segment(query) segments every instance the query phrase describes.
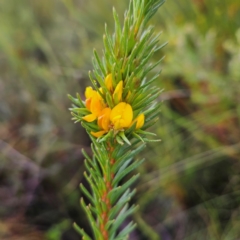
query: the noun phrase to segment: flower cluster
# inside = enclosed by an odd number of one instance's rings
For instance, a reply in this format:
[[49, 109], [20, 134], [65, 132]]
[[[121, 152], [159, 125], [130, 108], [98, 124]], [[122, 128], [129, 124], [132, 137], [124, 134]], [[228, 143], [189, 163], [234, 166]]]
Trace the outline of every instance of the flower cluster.
[[91, 87], [87, 87], [85, 91], [85, 98], [86, 96], [85, 106], [90, 113], [82, 117], [82, 121], [83, 120], [87, 122], [92, 122], [96, 121], [99, 131], [95, 132], [91, 131], [91, 134], [97, 138], [102, 136], [107, 133], [112, 129], [116, 132], [122, 131], [130, 127], [134, 124], [136, 129], [140, 129], [144, 124], [144, 114], [139, 114], [134, 120], [134, 116], [132, 107], [126, 100], [129, 96], [132, 93], [128, 92], [126, 99], [123, 99], [124, 82], [121, 80], [114, 89], [112, 78], [112, 74], [108, 74], [105, 79], [105, 83], [106, 89], [111, 95], [112, 101], [114, 105], [111, 109], [107, 103], [104, 97], [106, 94], [102, 88], [99, 88], [99, 93]]

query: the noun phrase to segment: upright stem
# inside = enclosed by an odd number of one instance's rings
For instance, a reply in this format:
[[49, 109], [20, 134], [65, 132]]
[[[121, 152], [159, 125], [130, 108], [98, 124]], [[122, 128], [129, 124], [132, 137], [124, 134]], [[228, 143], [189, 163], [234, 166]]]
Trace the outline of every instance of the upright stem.
[[104, 240], [108, 240], [109, 238], [108, 233], [107, 224], [110, 219], [109, 218], [109, 214], [112, 207], [109, 197], [109, 194], [112, 189], [112, 182], [114, 178], [114, 173], [112, 172], [112, 168], [115, 162], [116, 161], [112, 158], [112, 154], [114, 149], [114, 147], [109, 140], [107, 143], [107, 145], [108, 159], [106, 159], [105, 168], [106, 166], [106, 173], [110, 173], [108, 174], [104, 174], [103, 177], [105, 185], [102, 194], [101, 198], [102, 204], [102, 211], [100, 217], [99, 215], [100, 231], [102, 232], [103, 238]]
[[[93, 142], [92, 147], [94, 155], [93, 160], [83, 151], [86, 160], [85, 164], [88, 171], [85, 176], [89, 183], [92, 191], [88, 191], [82, 184], [81, 188], [90, 201], [88, 206], [82, 198], [81, 202], [92, 228], [95, 240], [128, 239], [130, 232], [136, 227], [132, 221], [126, 226], [122, 227], [126, 218], [136, 210], [136, 206], [129, 206], [129, 202], [135, 191], [129, 188], [137, 178], [139, 174], [134, 175], [127, 179], [124, 178], [141, 164], [144, 159], [134, 161], [134, 156], [140, 152], [146, 145], [140, 142], [155, 141], [146, 136], [155, 135], [145, 130], [155, 122], [160, 110], [159, 106], [155, 102], [161, 91], [156, 87], [152, 87], [151, 83], [158, 79], [158, 73], [151, 78], [147, 79], [146, 75], [156, 66], [148, 63], [151, 56], [159, 49], [158, 38], [154, 33], [152, 28], [146, 24], [165, 0], [131, 0], [122, 26], [114, 8], [113, 12], [115, 25], [115, 33], [111, 36], [108, 32], [106, 26], [104, 37], [104, 54], [102, 60], [95, 51], [93, 60], [95, 81], [91, 74], [89, 76], [94, 88], [90, 86], [85, 89], [85, 102], [77, 94], [77, 98], [69, 97], [74, 104], [71, 110], [74, 120], [81, 123], [86, 129]], [[84, 240], [92, 239], [86, 232], [75, 224], [76, 230], [82, 235]], [[124, 183], [120, 186], [124, 179]]]

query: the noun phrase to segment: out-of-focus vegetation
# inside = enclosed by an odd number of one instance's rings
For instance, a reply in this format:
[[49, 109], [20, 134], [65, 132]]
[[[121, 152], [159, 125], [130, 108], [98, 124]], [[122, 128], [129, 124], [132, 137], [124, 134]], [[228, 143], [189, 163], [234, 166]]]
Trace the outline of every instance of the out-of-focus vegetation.
[[[163, 142], [151, 144], [144, 153], [147, 161], [140, 167], [141, 177], [136, 186], [138, 191], [133, 201], [138, 202], [140, 206], [139, 210], [133, 217], [139, 227], [131, 234], [130, 240], [157, 239], [191, 239], [232, 240], [240, 238], [240, 66], [240, 2], [236, 0], [184, 0], [178, 1], [168, 0], [160, 10], [151, 23], [156, 25], [156, 31], [162, 31], [161, 42], [168, 41], [168, 45], [156, 55], [154, 61], [165, 55], [164, 63], [158, 67], [163, 69], [158, 85], [165, 89], [158, 101], [163, 101], [161, 115], [154, 129]], [[72, 230], [71, 223], [76, 220], [82, 227], [86, 226], [85, 216], [79, 206], [80, 192], [77, 185], [81, 182], [84, 169], [81, 148], [89, 149], [89, 140], [80, 125], [75, 125], [71, 122], [68, 110], [70, 103], [65, 94], [82, 93], [89, 81], [87, 76], [92, 67], [91, 63], [92, 49], [102, 50], [102, 35], [105, 21], [112, 30], [112, 6], [114, 5], [121, 17], [128, 3], [127, 1], [96, 0], [92, 1], [72, 0], [53, 0], [31, 1], [0, 1], [0, 8], [0, 150], [0, 240], [33, 240], [37, 239], [56, 240], [74, 240], [80, 237]]]

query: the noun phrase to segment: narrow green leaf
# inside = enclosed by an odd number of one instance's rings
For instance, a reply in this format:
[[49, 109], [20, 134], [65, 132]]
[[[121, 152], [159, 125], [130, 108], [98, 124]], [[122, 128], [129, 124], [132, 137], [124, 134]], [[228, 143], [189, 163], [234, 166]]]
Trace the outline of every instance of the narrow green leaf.
[[128, 159], [131, 159], [132, 158], [144, 149], [146, 146], [145, 144], [141, 144], [141, 145], [134, 150], [133, 150], [129, 152], [127, 152], [123, 155], [118, 156], [114, 155], [113, 154], [113, 158], [117, 160], [114, 165], [113, 167], [113, 171], [116, 171], [122, 163]]
[[120, 145], [124, 145], [124, 143], [121, 138], [117, 135], [116, 136], [116, 140]]
[[89, 123], [89, 122], [82, 121], [81, 124], [85, 129], [89, 131], [89, 135], [91, 131], [95, 132], [99, 131], [99, 127], [95, 124], [93, 122]]
[[94, 196], [95, 197], [93, 198], [100, 199], [101, 195], [100, 197], [100, 193], [99, 190], [101, 190], [96, 187], [98, 186], [95, 186], [91, 179], [87, 174], [88, 173], [84, 172], [84, 175], [90, 185], [91, 188]]
[[102, 74], [102, 76], [95, 70], [93, 70], [94, 76], [95, 74], [96, 79], [98, 82], [100, 86], [104, 91], [105, 92], [109, 91], [108, 90], [106, 87], [106, 85], [104, 81], [104, 77]]
[[115, 8], [113, 8], [113, 15], [115, 23], [115, 49], [117, 46], [119, 50], [120, 41], [119, 43], [119, 41], [121, 38], [121, 27], [118, 15], [117, 14]]
[[[114, 174], [120, 173], [122, 170], [123, 172], [125, 168], [132, 162], [133, 158], [129, 158], [129, 159], [124, 160], [126, 161], [121, 162], [121, 164], [117, 165], [119, 166], [112, 169], [112, 170]], [[115, 174], [115, 179], [117, 177]]]
[[88, 205], [87, 207], [82, 197], [81, 199], [81, 204], [87, 215], [89, 221], [91, 225], [94, 235], [96, 239], [102, 239], [102, 235], [97, 225], [95, 220], [92, 215], [91, 211], [90, 210]]
[[135, 224], [132, 222], [130, 222], [124, 229], [120, 231], [115, 240], [119, 240], [124, 238], [124, 237], [128, 236], [129, 233], [133, 231], [132, 230], [136, 228], [136, 224]]
[[107, 103], [111, 109], [112, 108], [114, 107], [113, 98], [112, 100], [112, 96], [108, 91], [106, 94], [106, 99]]
[[[68, 97], [73, 103], [82, 108], [85, 108], [85, 104], [83, 102], [80, 98], [75, 98], [73, 97], [69, 94], [67, 95]], [[81, 96], [79, 95], [78, 95], [79, 97]]]
[[[144, 77], [152, 70], [157, 66], [158, 66], [160, 62], [163, 62], [161, 61], [165, 58], [163, 57], [155, 63], [153, 64], [151, 64], [147, 67], [145, 69], [142, 74], [142, 77]], [[161, 71], [162, 70], [158, 71], [161, 72]]]
[[148, 109], [143, 112], [144, 116], [145, 114], [145, 119], [151, 116], [156, 113], [156, 110], [159, 114], [160, 110], [161, 105], [162, 107], [162, 102], [156, 102], [151, 106], [152, 107]]
[[151, 132], [140, 130], [142, 129], [138, 129], [136, 132], [140, 134], [154, 136], [158, 135], [156, 134]]
[[131, 206], [128, 210], [128, 204], [126, 204], [122, 209], [119, 214], [111, 228], [109, 232], [110, 234], [110, 238], [113, 236], [111, 235], [115, 236], [116, 231], [127, 217], [133, 213], [137, 208], [137, 206]]
[[160, 70], [153, 78], [149, 80], [140, 87], [139, 89], [145, 88], [151, 84], [155, 81], [157, 80], [160, 75], [160, 71], [161, 72]]
[[133, 176], [127, 181], [121, 186], [120, 186], [116, 189], [110, 191], [109, 193], [109, 197], [111, 200], [111, 202], [115, 202], [119, 197], [129, 186], [135, 182], [135, 181], [139, 176], [139, 174]]
[[104, 76], [108, 75], [107, 74], [106, 70], [103, 64], [102, 63], [102, 62], [99, 57], [95, 48], [93, 51], [96, 62], [98, 65], [98, 67], [101, 71]]
[[111, 73], [112, 75], [112, 79], [113, 87], [115, 88], [116, 87], [118, 82], [115, 75], [117, 66], [116, 62], [115, 61], [112, 65]]
[[120, 168], [115, 177], [112, 185], [114, 186], [118, 184], [120, 180], [124, 177], [129, 173], [139, 166], [140, 165], [141, 165], [144, 160], [143, 158], [142, 160], [138, 161], [136, 161], [126, 168], [124, 169], [125, 168]]
[[151, 115], [146, 117], [145, 122], [147, 123], [153, 119], [159, 116], [160, 114], [160, 109], [158, 110], [156, 110], [156, 112], [151, 114]]
[[141, 141], [144, 142], [143, 138], [142, 138], [135, 132], [133, 132], [133, 135]]
[[95, 89], [100, 95], [103, 99], [104, 97], [101, 91], [100, 91], [98, 86], [97, 85], [96, 80], [93, 79], [91, 73], [91, 71], [89, 71], [89, 78], [93, 85]]
[[70, 108], [68, 109], [74, 113], [78, 114], [78, 117], [80, 115], [82, 117], [86, 115], [90, 114], [89, 110], [85, 108]]
[[117, 216], [117, 215], [124, 205], [128, 202], [129, 202], [132, 197], [136, 192], [136, 189], [134, 189], [131, 193], [129, 188], [125, 192], [115, 204], [114, 202], [114, 205], [110, 211], [109, 214], [110, 219], [112, 219]]
[[113, 129], [111, 129], [107, 134], [97, 139], [98, 144], [99, 143], [107, 141], [107, 139], [111, 138], [113, 134]]
[[125, 131], [126, 135], [127, 135], [133, 132], [136, 128], [136, 126], [137, 122], [134, 122], [130, 128], [129, 128]]
[[93, 198], [86, 188], [85, 188], [83, 184], [81, 182], [80, 187], [83, 192], [88, 198], [91, 202], [93, 204], [94, 203], [94, 199]]
[[83, 229], [81, 229], [74, 221], [73, 225], [74, 229], [81, 235], [82, 235], [84, 240], [93, 240], [88, 236], [90, 235], [87, 235]]
[[156, 101], [162, 91], [163, 90], [155, 89], [158, 90], [155, 94], [152, 94], [145, 98], [145, 100], [141, 100], [141, 102], [137, 103], [135, 104], [137, 105], [134, 105], [133, 109], [136, 110], [140, 108], [145, 108], [149, 105], [153, 103], [155, 101]]
[[157, 122], [158, 122], [159, 118], [155, 118], [151, 120], [146, 124], [144, 124], [144, 127], [143, 125], [142, 130], [148, 129], [148, 128], [152, 126]]
[[131, 145], [130, 141], [128, 140], [123, 131], [119, 133], [120, 138], [121, 137], [123, 141], [129, 145]]
[[161, 142], [161, 139], [152, 139], [144, 138], [144, 141], [147, 142]]

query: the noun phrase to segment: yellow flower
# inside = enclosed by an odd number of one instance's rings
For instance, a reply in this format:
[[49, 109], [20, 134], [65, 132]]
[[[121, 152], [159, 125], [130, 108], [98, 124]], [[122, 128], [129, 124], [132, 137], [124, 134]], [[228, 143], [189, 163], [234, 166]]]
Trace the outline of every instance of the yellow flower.
[[103, 130], [101, 131], [95, 132], [91, 131], [91, 134], [95, 137], [97, 138], [100, 137], [106, 133], [107, 132]]
[[105, 83], [108, 90], [111, 92], [113, 91], [112, 75], [113, 74], [108, 74], [105, 79]]
[[98, 118], [98, 125], [102, 130], [103, 128], [103, 130], [96, 132], [91, 132], [92, 135], [96, 137], [100, 137], [109, 131], [110, 127], [110, 117], [111, 109], [109, 108], [104, 108], [101, 113], [99, 117]]
[[98, 118], [98, 126], [102, 129], [106, 131], [110, 130], [109, 129], [110, 123], [110, 119], [111, 109], [109, 108], [104, 108], [101, 113], [101, 114]]
[[132, 124], [134, 124], [136, 121], [136, 129], [139, 129], [144, 125], [145, 117], [143, 113], [139, 115], [138, 116], [135, 120], [134, 120]]
[[132, 106], [124, 102], [121, 102], [115, 106], [112, 110], [110, 116], [110, 120], [114, 126], [114, 129], [118, 130], [120, 129], [129, 127], [131, 125], [133, 116]]
[[100, 115], [105, 106], [103, 100], [98, 92], [94, 90], [90, 87], [87, 87], [85, 92], [86, 100], [85, 105], [86, 103], [86, 107], [91, 113], [91, 114], [84, 116], [82, 119], [88, 122], [92, 122], [93, 121]]
[[122, 79], [117, 85], [114, 91], [113, 96], [114, 103], [117, 104], [122, 101], [123, 84], [123, 83]]
[[97, 116], [94, 114], [89, 114], [81, 118], [84, 120], [88, 122], [94, 122], [92, 121], [96, 120]]
[[86, 99], [90, 98], [97, 93], [96, 91], [91, 88], [93, 87], [87, 87], [85, 91], [85, 95]]
[[[107, 133], [108, 133], [111, 128], [117, 130], [131, 127], [136, 121], [136, 129], [141, 128], [144, 124], [145, 119], [144, 114], [140, 114], [133, 122], [133, 111], [131, 105], [125, 102], [122, 102], [123, 86], [123, 81], [121, 80], [117, 85], [113, 93], [113, 99], [116, 106], [112, 109], [106, 106], [101, 96], [97, 91], [92, 89], [92, 87], [87, 87], [85, 91], [86, 100], [85, 103], [86, 107], [91, 113], [83, 117], [82, 119], [88, 122], [91, 122], [97, 119], [97, 123], [101, 131], [95, 132], [91, 132], [92, 135], [98, 138]], [[109, 90], [113, 91], [112, 79], [112, 75], [110, 73], [105, 79], [106, 86]], [[131, 94], [130, 90], [126, 98], [129, 98]]]

